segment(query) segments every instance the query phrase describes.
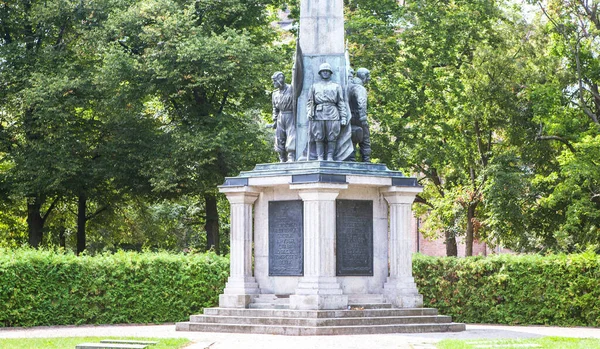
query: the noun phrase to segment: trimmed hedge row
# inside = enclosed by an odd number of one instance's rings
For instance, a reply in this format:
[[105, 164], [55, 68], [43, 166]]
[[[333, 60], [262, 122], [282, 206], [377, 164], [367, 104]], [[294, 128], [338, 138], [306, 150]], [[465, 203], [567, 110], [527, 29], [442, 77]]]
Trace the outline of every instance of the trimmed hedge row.
[[[0, 327], [81, 324], [138, 323], [156, 323], [181, 321], [205, 307], [215, 306], [228, 276], [229, 260], [211, 253], [196, 255], [177, 255], [165, 253], [140, 253], [122, 252], [91, 257], [45, 251], [0, 249]], [[600, 256], [590, 253], [585, 254], [540, 256], [536, 255], [457, 258], [441, 258], [416, 255], [413, 261], [413, 271], [420, 293], [424, 295], [425, 306], [438, 308], [440, 313], [453, 316], [455, 321], [471, 323], [536, 324], [567, 326], [600, 326]]]
[[211, 253], [198, 255], [177, 255], [165, 253], [140, 253], [122, 252], [91, 257], [45, 251], [0, 249], [0, 327], [81, 324], [140, 323], [155, 323], [185, 321], [190, 314], [198, 313], [202, 308], [216, 305], [228, 276], [229, 260]]
[[425, 306], [438, 308], [440, 313], [453, 316], [454, 321], [473, 323], [524, 324], [537, 324], [563, 326], [600, 326], [600, 257], [592, 252], [583, 254], [539, 256], [535, 255], [504, 255], [488, 257], [448, 258], [427, 257], [422, 255], [414, 256], [413, 271], [420, 292], [424, 297]]

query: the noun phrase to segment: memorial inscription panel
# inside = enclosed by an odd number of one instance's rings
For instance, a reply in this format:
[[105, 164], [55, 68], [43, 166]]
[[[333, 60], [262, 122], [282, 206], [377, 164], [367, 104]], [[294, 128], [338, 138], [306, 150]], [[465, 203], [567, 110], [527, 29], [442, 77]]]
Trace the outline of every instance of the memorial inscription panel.
[[290, 201], [269, 201], [269, 276], [303, 276], [303, 204], [302, 200], [294, 200]]
[[337, 276], [373, 276], [373, 202], [365, 200], [336, 200], [336, 272]]

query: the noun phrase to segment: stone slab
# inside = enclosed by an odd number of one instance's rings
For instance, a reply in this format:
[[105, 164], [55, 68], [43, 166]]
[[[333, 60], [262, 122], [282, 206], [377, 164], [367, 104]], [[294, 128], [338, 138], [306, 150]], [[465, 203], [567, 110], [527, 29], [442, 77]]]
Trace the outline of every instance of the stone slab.
[[[237, 186], [270, 186], [274, 184], [284, 184], [279, 182], [273, 183], [263, 180], [266, 178], [283, 178], [288, 182], [292, 182], [294, 176], [304, 176], [295, 178], [312, 178], [311, 181], [321, 181], [341, 178], [345, 176], [347, 182], [351, 184], [354, 182], [359, 185], [387, 186], [412, 187], [421, 188], [414, 177], [406, 177], [402, 172], [398, 171], [389, 170], [385, 164], [381, 164], [357, 162], [327, 161], [315, 161], [300, 161], [289, 163], [279, 163], [257, 164], [253, 170], [249, 171], [243, 171], [236, 177], [227, 177], [222, 187]], [[365, 180], [360, 177], [369, 177], [374, 180]]]
[[330, 326], [357, 326], [362, 325], [366, 326], [381, 325], [406, 324], [451, 323], [451, 317], [447, 316], [423, 316], [401, 317], [353, 317], [331, 318], [296, 318], [274, 317], [248, 317], [226, 316], [216, 316], [204, 315], [194, 317], [192, 322], [196, 323], [215, 324], [219, 323], [224, 324], [243, 324], [266, 325], [299, 326], [317, 327]]
[[101, 340], [100, 343], [105, 343], [124, 344], [129, 344], [148, 345], [155, 345], [159, 343], [155, 341], [131, 340], [124, 340], [104, 339], [106, 340]]
[[310, 335], [346, 335], [369, 334], [408, 333], [449, 332], [457, 332], [466, 330], [465, 324], [456, 323], [442, 324], [410, 324], [365, 326], [338, 326], [316, 327], [292, 326], [260, 325], [209, 324], [189, 323], [189, 331], [210, 332], [242, 333], [259, 334], [268, 334], [293, 336]]
[[[305, 318], [319, 318], [362, 317], [404, 316], [431, 316], [438, 315], [437, 309], [433, 308], [406, 308], [400, 309], [396, 308], [355, 310], [289, 310], [267, 309], [241, 309], [219, 308], [204, 308], [204, 315], [211, 315], [232, 316], [243, 317], [247, 316], [254, 317], [274, 317]], [[193, 315], [189, 318], [193, 321], [194, 317], [199, 315]]]

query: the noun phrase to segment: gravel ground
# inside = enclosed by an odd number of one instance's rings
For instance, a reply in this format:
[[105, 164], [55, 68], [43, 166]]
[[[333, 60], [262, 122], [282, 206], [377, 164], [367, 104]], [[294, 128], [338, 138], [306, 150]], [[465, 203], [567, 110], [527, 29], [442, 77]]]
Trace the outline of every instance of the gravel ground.
[[341, 349], [376, 348], [431, 349], [435, 348], [433, 344], [444, 339], [501, 339], [534, 338], [546, 336], [578, 337], [583, 338], [600, 338], [600, 328], [571, 328], [528, 326], [468, 325], [466, 331], [453, 333], [401, 334], [367, 335], [321, 336], [313, 336], [293, 337], [270, 335], [213, 333], [189, 332], [176, 332], [173, 324], [164, 325], [121, 325], [99, 326], [63, 326], [20, 328], [0, 328], [0, 338], [65, 337], [92, 336], [113, 336], [172, 338], [188, 338], [194, 342], [187, 349], [247, 349], [251, 348], [264, 349], [282, 349], [330, 348]]

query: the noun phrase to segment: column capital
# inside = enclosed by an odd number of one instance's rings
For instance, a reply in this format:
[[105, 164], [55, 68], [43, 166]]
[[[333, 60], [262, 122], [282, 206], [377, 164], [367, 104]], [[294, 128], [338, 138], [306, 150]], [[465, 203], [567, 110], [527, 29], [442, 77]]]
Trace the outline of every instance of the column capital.
[[343, 183], [304, 183], [300, 184], [290, 184], [290, 190], [299, 190], [299, 195], [303, 201], [332, 201], [336, 199], [340, 191], [348, 188], [348, 184]]
[[411, 204], [414, 202], [416, 195], [423, 191], [423, 187], [406, 187], [392, 186], [390, 187], [383, 188], [379, 191], [384, 197], [389, 204]]
[[260, 195], [260, 191], [252, 187], [246, 186], [222, 186], [218, 188], [220, 192], [225, 194], [230, 204], [253, 204]]

